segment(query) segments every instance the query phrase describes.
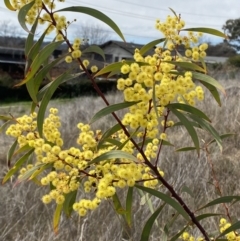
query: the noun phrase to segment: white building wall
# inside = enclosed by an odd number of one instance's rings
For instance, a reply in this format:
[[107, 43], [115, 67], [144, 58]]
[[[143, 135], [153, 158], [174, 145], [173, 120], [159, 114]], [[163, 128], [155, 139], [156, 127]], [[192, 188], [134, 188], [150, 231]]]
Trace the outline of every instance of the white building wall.
[[[112, 55], [112, 60], [111, 62], [121, 61], [123, 59], [131, 59], [133, 58], [132, 54], [120, 47], [114, 44], [111, 44], [111, 45], [104, 47], [103, 50], [105, 54]], [[118, 60], [116, 60], [116, 57], [118, 57]]]

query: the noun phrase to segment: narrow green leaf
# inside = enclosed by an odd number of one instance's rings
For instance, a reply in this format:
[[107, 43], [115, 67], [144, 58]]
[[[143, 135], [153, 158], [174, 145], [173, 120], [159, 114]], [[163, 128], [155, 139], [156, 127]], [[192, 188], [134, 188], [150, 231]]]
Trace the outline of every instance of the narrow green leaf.
[[190, 219], [187, 213], [179, 203], [169, 196], [163, 193], [153, 189], [138, 185], [136, 185], [134, 186], [157, 197], [165, 202], [169, 205], [171, 206], [179, 213], [188, 221], [190, 221]]
[[11, 160], [15, 150], [18, 144], [18, 143], [17, 139], [16, 139], [9, 149], [8, 153], [7, 154], [7, 164], [10, 169], [11, 164]]
[[201, 83], [204, 82], [213, 86], [220, 90], [222, 93], [226, 95], [225, 89], [220, 85], [220, 83], [210, 76], [209, 76], [205, 74], [193, 72], [192, 75], [193, 73], [193, 78], [197, 79], [201, 81]]
[[34, 150], [33, 148], [29, 151], [18, 160], [15, 164], [8, 172], [5, 176], [2, 182], [3, 185], [13, 174], [14, 174], [20, 169], [24, 162], [26, 162], [31, 154], [32, 154]]
[[37, 99], [39, 102], [42, 98], [46, 90], [51, 84], [51, 82], [46, 85], [38, 92], [39, 88], [41, 84], [41, 83], [46, 76], [49, 71], [55, 66], [56, 66], [64, 61], [64, 59], [66, 56], [67, 55], [63, 55], [50, 63], [46, 65], [37, 72], [37, 74], [33, 77], [35, 85], [35, 91], [37, 94]]
[[104, 52], [100, 47], [96, 45], [91, 45], [93, 46], [90, 46], [82, 51], [82, 53], [90, 53], [88, 52], [92, 53], [96, 53], [100, 55], [103, 59], [105, 62], [105, 56]]
[[5, 5], [8, 9], [12, 11], [16, 11], [16, 10], [11, 4], [10, 0], [4, 0]]
[[174, 215], [173, 213], [171, 220], [165, 224], [164, 228], [163, 229], [167, 236], [169, 235], [169, 229], [174, 223], [178, 217], [179, 215], [179, 213], [175, 213]]
[[[28, 72], [30, 67], [31, 66], [34, 59], [36, 57], [40, 50], [42, 44], [44, 40], [46, 33], [47, 35], [48, 28], [47, 28], [42, 35], [35, 44], [31, 43], [31, 48], [27, 54], [26, 57], [27, 63], [25, 69], [25, 76]], [[29, 80], [26, 84], [26, 85], [28, 92], [34, 103], [37, 103], [37, 93], [40, 83], [38, 83], [39, 80], [37, 79], [36, 81], [36, 76], [38, 73], [31, 78]], [[31, 40], [32, 39], [28, 40], [31, 41]]]
[[212, 206], [223, 203], [230, 203], [234, 201], [240, 201], [240, 196], [223, 196], [225, 197], [221, 197], [214, 200], [208, 203], [202, 207], [197, 210], [199, 210]]
[[107, 76], [106, 80], [107, 79], [108, 79], [113, 76], [118, 75], [120, 73], [120, 69], [118, 69], [111, 71]]
[[91, 16], [102, 21], [103, 22], [113, 29], [120, 37], [123, 41], [125, 41], [124, 37], [121, 31], [117, 25], [107, 16], [101, 12], [95, 9], [90, 8], [86, 7], [78, 6], [72, 6], [67, 8], [61, 9], [55, 12], [69, 11], [72, 12], [77, 12], [86, 14]]
[[61, 213], [63, 208], [63, 204], [58, 204], [55, 210], [53, 218], [53, 228], [56, 235], [58, 233], [58, 229], [60, 221]]
[[175, 146], [169, 142], [165, 140], [162, 140], [162, 145]]
[[169, 241], [176, 241], [184, 232], [188, 227], [189, 226], [185, 226], [184, 228], [172, 237]]
[[142, 47], [139, 52], [142, 56], [143, 55], [149, 50], [153, 48], [158, 44], [163, 42], [167, 39], [165, 38], [160, 38], [162, 39], [158, 39], [150, 42]]
[[132, 211], [133, 195], [133, 187], [129, 187], [128, 190], [126, 201], [126, 220], [129, 226], [130, 227], [132, 223]]
[[41, 164], [34, 166], [30, 169], [28, 170], [19, 178], [18, 179], [15, 185], [16, 185], [22, 182], [27, 180], [31, 180], [35, 179], [38, 175], [48, 168], [52, 166], [53, 165], [49, 163], [47, 164]]
[[0, 127], [0, 132], [1, 134], [4, 130], [5, 132], [6, 127], [11, 124], [12, 121], [10, 120], [8, 121], [7, 121], [1, 126]]
[[42, 49], [37, 55], [33, 61], [28, 71], [28, 72], [25, 77], [19, 84], [15, 85], [16, 86], [20, 86], [28, 82], [36, 73], [39, 69], [42, 64], [47, 58], [51, 56], [52, 52], [59, 46], [64, 42], [62, 41], [57, 41], [59, 42], [54, 42], [49, 44]]
[[65, 200], [63, 204], [63, 210], [67, 216], [68, 217], [70, 217], [73, 210], [73, 205], [75, 202], [77, 194], [77, 190], [73, 191], [69, 193], [68, 192], [65, 196]]
[[[45, 70], [45, 68], [41, 69], [44, 70], [39, 72], [42, 72], [36, 75], [38, 76], [34, 77], [34, 78], [36, 82], [35, 87], [36, 89], [37, 85], [39, 87], [44, 77], [44, 73], [48, 73], [46, 72], [49, 71], [53, 65], [55, 65], [52, 61], [51, 66], [50, 66], [47, 65]], [[56, 79], [54, 80], [53, 80], [49, 83], [44, 86], [37, 94], [37, 100], [38, 102], [41, 101], [47, 91]], [[64, 78], [61, 82], [61, 84], [66, 82], [71, 79], [76, 78], [85, 73], [83, 71], [82, 73], [74, 74], [70, 74]], [[32, 107], [31, 108], [32, 112], [33, 112], [36, 106], [36, 104], [32, 103]], [[55, 62], [56, 63], [59, 61]], [[38, 91], [37, 89], [36, 92]], [[59, 75], [58, 77], [60, 77]]]
[[229, 233], [238, 229], [240, 229], [240, 221], [237, 221], [237, 222], [233, 224], [219, 235], [217, 238], [219, 238]]
[[26, 83], [26, 87], [29, 94], [33, 102], [33, 103], [37, 104], [37, 96], [35, 90], [35, 82], [34, 78], [32, 78]]
[[[198, 123], [191, 121], [190, 120], [191, 125], [197, 128], [202, 129], [202, 128]], [[173, 127], [184, 125], [180, 122], [175, 122], [177, 123], [174, 123]]]
[[200, 221], [206, 218], [210, 217], [223, 215], [224, 214], [210, 213], [207, 213], [197, 216], [196, 217], [197, 220]]
[[145, 205], [147, 200], [145, 199], [147, 199], [147, 195], [149, 194], [143, 192], [142, 190], [138, 189], [137, 190], [138, 192], [141, 197], [140, 204], [141, 206]]
[[126, 214], [126, 211], [122, 206], [118, 196], [116, 192], [112, 197], [114, 207], [117, 213], [121, 215]]
[[[226, 134], [220, 135], [221, 140], [222, 140], [228, 137], [236, 135], [235, 133], [228, 133]], [[210, 141], [207, 145], [209, 145], [217, 141], [215, 140], [217, 139], [214, 139]]]
[[200, 80], [200, 83], [206, 87], [210, 92], [211, 94], [214, 98], [218, 104], [220, 107], [221, 105], [221, 101], [218, 90], [217, 89], [217, 88], [210, 84], [206, 82], [204, 82]]
[[39, 39], [34, 43], [35, 44], [31, 43], [31, 48], [27, 54], [26, 56], [28, 61], [29, 59], [32, 62], [35, 58], [39, 52], [40, 50], [45, 37], [48, 31], [48, 27], [43, 33]]
[[169, 8], [175, 16], [176, 18], [180, 18], [179, 17], [176, 13], [172, 8]]
[[181, 193], [185, 192], [185, 193], [189, 194], [192, 198], [194, 198], [194, 194], [191, 190], [190, 188], [185, 185], [181, 188]]
[[134, 102], [124, 102], [116, 104], [111, 105], [106, 107], [102, 109], [94, 115], [90, 121], [89, 125], [90, 124], [91, 124], [103, 117], [114, 112], [122, 109], [127, 108], [136, 104], [140, 102], [141, 101], [138, 101]]
[[98, 162], [107, 160], [114, 159], [118, 158], [131, 160], [136, 162], [138, 161], [137, 158], [130, 154], [126, 152], [119, 150], [112, 150], [109, 152], [107, 152], [95, 158], [89, 162], [88, 161], [88, 165], [91, 165], [95, 163], [99, 163]]
[[9, 116], [0, 115], [0, 120], [12, 120], [13, 118]]
[[183, 29], [180, 31], [185, 31], [200, 32], [205, 33], [213, 35], [220, 37], [227, 38], [227, 37], [224, 33], [220, 31], [215, 29], [202, 27], [197, 27], [199, 28], [191, 28]]
[[37, 168], [33, 167], [33, 168], [29, 170], [29, 173], [26, 173], [23, 175], [24, 176], [18, 179], [19, 181], [28, 180], [32, 180], [34, 179], [39, 175], [45, 170], [53, 166], [51, 165], [53, 164], [49, 163], [47, 164], [42, 165], [40, 168], [35, 167]]
[[201, 67], [198, 65], [194, 63], [189, 62], [185, 62], [171, 61], [164, 61], [162, 62], [166, 62], [180, 67], [184, 69], [185, 70], [190, 70], [199, 71], [205, 73], [205, 70]]
[[200, 110], [195, 107], [191, 106], [187, 104], [179, 103], [171, 103], [173, 104], [168, 104], [167, 107], [170, 108], [168, 107], [184, 111], [192, 114], [202, 118], [210, 122], [211, 122], [211, 121], [205, 113], [204, 113]]
[[114, 139], [108, 138], [109, 139], [105, 139], [104, 142], [101, 143], [98, 147], [98, 149], [105, 149], [105, 148], [110, 146], [113, 145], [117, 146], [117, 147], [121, 145], [122, 143]]
[[182, 147], [184, 148], [179, 148], [174, 151], [178, 152], [182, 152], [189, 151], [196, 150], [196, 147]]
[[[147, 205], [148, 205], [149, 209], [153, 215], [154, 212], [154, 209], [153, 204], [151, 198], [152, 197], [149, 193], [145, 193], [145, 197]], [[158, 221], [156, 220], [155, 219], [156, 226], [159, 227]], [[167, 203], [162, 204], [164, 205]]]
[[15, 151], [13, 155], [15, 156], [21, 153], [29, 150], [33, 148], [31, 147], [27, 144], [22, 147]]
[[193, 119], [196, 122], [204, 129], [206, 130], [213, 136], [217, 143], [221, 151], [222, 151], [222, 141], [218, 133], [213, 127], [212, 125], [203, 119], [199, 118], [198, 117], [191, 114], [189, 114], [189, 117]]
[[203, 72], [207, 73], [207, 67], [205, 62], [203, 58], [200, 57], [200, 61], [204, 70], [206, 70]]
[[45, 93], [42, 100], [38, 113], [37, 120], [37, 124], [38, 130], [40, 137], [42, 137], [43, 125], [44, 118], [46, 109], [49, 102], [52, 96], [59, 85], [64, 81], [66, 81], [66, 79], [70, 79], [74, 77], [68, 73], [72, 70], [71, 69], [69, 70], [58, 77], [58, 78], [51, 82], [51, 83]]
[[41, 186], [42, 185], [40, 180], [36, 178], [32, 179], [32, 182], [38, 186]]
[[121, 130], [121, 127], [118, 123], [112, 127], [105, 132], [100, 139], [98, 145], [98, 149], [101, 149], [101, 146], [104, 144], [105, 140], [106, 139], [110, 137], [118, 131]]
[[111, 145], [113, 144], [108, 143], [110, 144], [107, 143], [102, 145], [101, 144], [101, 149], [105, 149], [113, 146]]
[[114, 71], [119, 71], [120, 73], [120, 68], [122, 67], [123, 63], [121, 62], [116, 62], [118, 63], [113, 63], [108, 65], [99, 71], [94, 75], [94, 78], [98, 76], [100, 76], [106, 73], [108, 73]]
[[164, 42], [162, 49], [165, 49], [168, 42], [168, 40], [167, 38]]
[[28, 12], [32, 7], [35, 3], [35, 0], [34, 0], [30, 2], [29, 3], [24, 5], [19, 11], [18, 16], [18, 20], [23, 29], [27, 32], [29, 32], [29, 31], [26, 25], [26, 16]]
[[153, 225], [155, 221], [155, 220], [158, 216], [164, 207], [165, 205], [165, 203], [163, 203], [163, 204], [159, 206], [159, 207], [150, 217], [147, 221], [144, 227], [142, 232], [140, 241], [145, 241], [149, 240], [150, 233]]
[[118, 73], [120, 73], [120, 70], [123, 64], [127, 64], [129, 65], [133, 63], [137, 63], [140, 66], [150, 65], [148, 63], [144, 62], [137, 62], [133, 60], [127, 60], [123, 62], [118, 62], [110, 64], [105, 67], [99, 71], [95, 74], [94, 78], [101, 75], [112, 72], [113, 70], [115, 74]]
[[34, 44], [34, 36], [37, 28], [38, 22], [38, 17], [37, 17], [29, 33], [25, 43], [25, 56], [28, 56], [29, 53]]
[[118, 147], [118, 149], [121, 145], [122, 147], [122, 144], [124, 144], [119, 141], [115, 139], [107, 138], [106, 140], [105, 138], [105, 143], [109, 143]]
[[[46, 65], [38, 71], [34, 77], [29, 80], [34, 80], [34, 90], [37, 95], [37, 104], [36, 102], [32, 102], [31, 109], [31, 113], [34, 112], [35, 109], [39, 101], [41, 101], [45, 93], [51, 84], [53, 82], [51, 82], [46, 85], [39, 91], [39, 88], [43, 80], [47, 75], [50, 70], [55, 66], [56, 66], [62, 62], [63, 62], [66, 55], [64, 55]], [[64, 83], [65, 81], [61, 82]], [[67, 78], [66, 81], [68, 80]], [[79, 73], [78, 75], [80, 75]]]
[[182, 113], [171, 107], [169, 109], [171, 110], [173, 114], [177, 116], [177, 117], [180, 121], [184, 125], [192, 139], [197, 151], [198, 155], [199, 155], [200, 148], [199, 146], [199, 142], [197, 134], [194, 128], [191, 123]]
[[[47, 91], [48, 89], [56, 79], [55, 80], [51, 80], [51, 82], [46, 85], [38, 92], [37, 97], [38, 101], [41, 101], [43, 97]], [[65, 77], [62, 81], [61, 84], [67, 82], [69, 80], [79, 77], [79, 76], [84, 74], [84, 72], [80, 72], [82, 73], [72, 74], [70, 74]], [[70, 72], [70, 71], [71, 70], [67, 71]], [[62, 75], [58, 76], [59, 77]]]

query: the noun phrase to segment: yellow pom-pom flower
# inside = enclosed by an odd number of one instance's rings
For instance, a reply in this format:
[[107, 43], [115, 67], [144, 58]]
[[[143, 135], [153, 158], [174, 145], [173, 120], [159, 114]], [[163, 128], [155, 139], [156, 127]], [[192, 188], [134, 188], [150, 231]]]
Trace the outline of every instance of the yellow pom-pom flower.
[[98, 71], [98, 67], [95, 65], [91, 67], [91, 69], [92, 73], [96, 73]]
[[66, 56], [65, 60], [67, 64], [68, 63], [71, 63], [72, 61], [72, 57], [70, 56]]

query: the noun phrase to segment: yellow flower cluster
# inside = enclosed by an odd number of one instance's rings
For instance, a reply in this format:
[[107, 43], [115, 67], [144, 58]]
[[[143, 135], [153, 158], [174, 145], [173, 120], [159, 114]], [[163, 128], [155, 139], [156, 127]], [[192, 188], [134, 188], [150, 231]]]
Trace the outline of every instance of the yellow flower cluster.
[[[204, 241], [205, 239], [201, 237], [195, 238], [187, 232], [184, 232], [181, 236], [180, 238], [185, 241]], [[232, 231], [225, 235], [228, 241], [240, 241], [240, 237], [236, 231]], [[230, 227], [231, 227], [231, 223], [227, 222], [227, 220], [223, 218], [221, 218], [219, 224], [221, 234], [222, 233], [227, 229]]]
[[[92, 200], [83, 199], [73, 205], [73, 209], [78, 212], [80, 216], [84, 216], [88, 211], [97, 208], [102, 199], [111, 198], [116, 192], [116, 188], [132, 187], [137, 182], [142, 182], [145, 187], [156, 187], [158, 181], [149, 168], [147, 168], [141, 155], [137, 154], [137, 162], [123, 158], [116, 158], [95, 163], [90, 163], [93, 159], [116, 148], [116, 145], [108, 143], [109, 145], [100, 149], [98, 147], [99, 140], [101, 139], [101, 133], [98, 129], [96, 132], [92, 131], [90, 125], [81, 123], [77, 125], [80, 132], [77, 141], [79, 148], [71, 147], [68, 149], [63, 149], [63, 142], [59, 129], [61, 124], [57, 108], [50, 108], [48, 117], [45, 118], [43, 125], [43, 135], [41, 138], [37, 130], [37, 125], [36, 121], [37, 113], [22, 116], [16, 119], [16, 124], [9, 126], [6, 133], [16, 138], [20, 147], [28, 146], [33, 148], [36, 156], [36, 163], [28, 164], [20, 170], [19, 178], [24, 176], [28, 171], [31, 172], [37, 167], [48, 166], [52, 170], [46, 175], [41, 177], [40, 182], [43, 186], [50, 185], [53, 187], [51, 191], [42, 197], [42, 201], [47, 204], [54, 200], [58, 204], [64, 203], [67, 194], [77, 190], [82, 185], [85, 192], [94, 195]], [[122, 143], [122, 151], [135, 155], [134, 146], [128, 139], [123, 130], [119, 130], [112, 138], [118, 143]], [[149, 158], [156, 158], [156, 154], [158, 150], [159, 139], [154, 138], [145, 148], [145, 155]], [[159, 173], [163, 176], [164, 174], [159, 168]]]
[[[188, 71], [183, 75], [176, 75], [170, 72], [173, 68], [173, 64], [164, 63], [160, 63], [158, 58], [156, 66], [139, 66], [139, 64], [135, 63], [128, 65], [124, 63], [121, 70], [124, 75], [128, 73], [128, 77], [118, 79], [117, 84], [117, 88], [122, 91], [123, 91], [124, 99], [129, 102], [140, 102], [129, 108], [129, 112], [125, 115], [122, 121], [124, 125], [129, 126], [134, 129], [139, 128], [147, 128], [147, 136], [151, 138], [159, 137], [158, 122], [158, 118], [165, 116], [167, 110], [166, 105], [175, 101], [182, 103], [187, 103], [191, 105], [195, 105], [195, 99], [202, 100], [204, 99], [204, 93], [202, 87], [195, 85], [192, 79], [192, 73]], [[150, 63], [152, 58], [157, 58], [148, 56], [144, 59], [146, 63]], [[141, 55], [136, 51], [137, 58]], [[165, 139], [162, 135], [160, 139]], [[154, 100], [153, 94], [156, 96]], [[155, 101], [155, 109], [153, 101]]]
[[[36, 114], [35, 112], [30, 115], [31, 116], [25, 115], [16, 119], [16, 124], [14, 124], [10, 125], [6, 132], [7, 135], [10, 135], [16, 138], [18, 138], [18, 142], [21, 148], [23, 146], [27, 143], [28, 139], [30, 141], [36, 138], [37, 133], [35, 133], [35, 131], [37, 127], [36, 116], [37, 118], [37, 112]], [[26, 137], [23, 135], [21, 134], [25, 132], [27, 133]]]
[[183, 45], [186, 49], [185, 54], [186, 57], [191, 58], [192, 61], [199, 61], [200, 58], [206, 58], [206, 54], [205, 50], [209, 47], [206, 43], [202, 44], [198, 47], [193, 45], [198, 43], [199, 41], [199, 37], [202, 37], [203, 34], [200, 32], [196, 34], [195, 34], [191, 31], [189, 31], [187, 36], [183, 35], [180, 35], [181, 29], [185, 26], [185, 22], [179, 17], [175, 16], [168, 16], [165, 22], [161, 22], [160, 20], [157, 20], [155, 26], [167, 39], [168, 41], [167, 45], [167, 49], [170, 51], [174, 50], [177, 51], [179, 45]]
[[[228, 241], [240, 241], [240, 237], [236, 231], [235, 232], [233, 231], [231, 232], [230, 232], [224, 236], [226, 237]], [[221, 218], [220, 221], [219, 225], [221, 234], [223, 232], [231, 226], [231, 223], [227, 222], [227, 220], [223, 218]]]
[[66, 56], [65, 60], [67, 63], [71, 63], [73, 59], [76, 59], [81, 57], [82, 53], [80, 49], [81, 41], [81, 39], [79, 38], [75, 38], [73, 43], [72, 45], [72, 49], [69, 48], [69, 52], [71, 53], [71, 56]]
[[185, 24], [184, 20], [180, 19], [180, 17], [168, 15], [165, 22], [161, 22], [158, 18], [156, 21], [155, 26], [159, 31], [163, 33], [166, 38], [171, 39], [171, 40], [176, 42], [176, 44], [180, 44], [182, 43], [182, 39], [181, 38], [178, 34], [181, 29], [185, 26]]
[[95, 198], [92, 200], [83, 199], [78, 202], [73, 204], [73, 210], [77, 212], [81, 216], [85, 216], [87, 214], [87, 210], [95, 210], [99, 205], [101, 201], [100, 199], [96, 198]]
[[[166, 140], [167, 136], [165, 132], [166, 128], [171, 126], [175, 123], [171, 122], [171, 125], [164, 124], [162, 132], [158, 127], [160, 122], [165, 119], [168, 110], [166, 106], [171, 103], [175, 102], [184, 103], [194, 106], [197, 99], [200, 101], [204, 99], [204, 92], [201, 86], [196, 86], [193, 80], [192, 72], [188, 71], [182, 74], [178, 73], [176, 74], [177, 65], [170, 62], [174, 60], [179, 62], [184, 61], [184, 57], [176, 56], [172, 55], [173, 48], [168, 46], [176, 46], [182, 43], [187, 48], [190, 48], [190, 44], [195, 42], [195, 37], [191, 32], [190, 36], [180, 36], [179, 33], [182, 28], [185, 24], [184, 21], [174, 16], [175, 17], [168, 16], [166, 22], [161, 23], [159, 19], [156, 23], [157, 29], [161, 31], [165, 36], [167, 40], [167, 49], [160, 47], [156, 47], [154, 55], [143, 57], [138, 49], [135, 50], [134, 58], [136, 62], [128, 64], [127, 62], [123, 62], [121, 69], [121, 73], [127, 77], [118, 79], [117, 84], [118, 90], [123, 91], [125, 101], [130, 102], [138, 102], [129, 108], [129, 112], [127, 112], [121, 122], [126, 126], [128, 126], [133, 129], [139, 128], [139, 136], [141, 135], [152, 139], [156, 138], [159, 139]], [[189, 51], [188, 56], [195, 60], [200, 57], [204, 57], [207, 44], [203, 44], [198, 47], [193, 47], [192, 50], [189, 49], [185, 52]]]
[[[58, 41], [63, 40], [63, 36], [61, 35], [59, 31], [64, 30], [68, 27], [69, 23], [64, 15], [60, 16], [59, 14], [51, 12], [57, 7], [54, 1], [55, 0], [35, 0], [35, 2], [28, 12], [26, 16], [26, 23], [30, 24], [32, 25], [35, 21], [37, 17], [40, 24], [44, 24], [47, 23], [48, 25], [47, 34], [51, 33], [54, 30], [56, 30], [56, 40]], [[12, 6], [17, 10], [19, 10], [27, 4], [33, 1], [34, 0], [10, 0]], [[58, 0], [58, 2], [63, 2], [66, 0]], [[38, 17], [39, 13], [41, 15]]]
[[198, 239], [193, 238], [195, 237], [191, 235], [187, 232], [183, 232], [183, 233], [180, 238], [185, 241], [204, 241], [205, 239], [201, 237], [196, 238]]
[[[26, 18], [26, 22], [30, 24], [33, 24], [38, 15], [42, 8], [42, 5], [43, 1], [41, 0], [35, 0], [35, 2], [31, 9], [28, 12]], [[31, 0], [10, 0], [12, 6], [17, 10], [19, 10], [27, 4], [33, 1]]]
[[204, 51], [208, 48], [208, 44], [206, 43], [201, 44], [198, 48], [197, 46], [187, 49], [185, 52], [186, 57], [190, 58], [191, 57], [193, 61], [199, 61], [200, 58], [205, 58], [206, 56], [206, 52]]

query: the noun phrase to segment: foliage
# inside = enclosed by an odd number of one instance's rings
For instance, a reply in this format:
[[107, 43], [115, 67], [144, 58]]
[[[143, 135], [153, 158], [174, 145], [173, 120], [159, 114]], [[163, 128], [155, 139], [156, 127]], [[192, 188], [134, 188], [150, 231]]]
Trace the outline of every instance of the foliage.
[[236, 50], [229, 45], [227, 41], [224, 41], [224, 42], [216, 44], [217, 45], [211, 45], [213, 44], [209, 43], [209, 46], [206, 52], [207, 52], [207, 55], [212, 56], [226, 57], [230, 57], [236, 55]]
[[234, 66], [239, 68], [240, 66], [240, 55], [237, 55], [230, 57], [228, 60], [229, 63]]
[[[221, 197], [199, 207], [195, 212], [187, 205], [165, 175], [159, 164], [162, 151], [166, 146], [173, 146], [168, 134], [175, 131], [178, 126], [183, 126], [193, 142], [192, 146], [178, 148], [177, 151], [194, 151], [199, 155], [202, 150], [208, 154], [210, 145], [217, 143], [222, 152], [222, 140], [232, 134], [220, 135], [212, 125], [209, 117], [195, 106], [197, 102], [203, 100], [205, 88], [209, 90], [216, 102], [221, 105], [219, 91], [225, 94], [223, 87], [213, 78], [208, 75], [204, 60], [208, 46], [205, 42], [199, 45], [197, 40], [205, 33], [226, 37], [220, 31], [207, 28], [184, 29], [185, 23], [171, 8], [174, 16], [168, 16], [165, 22], [157, 20], [155, 24], [156, 29], [164, 35], [164, 39], [156, 40], [164, 43], [162, 47], [156, 47], [153, 56], [142, 57], [142, 52], [146, 52], [155, 42], [148, 44], [141, 50], [136, 49], [132, 61], [124, 61], [107, 66], [98, 72], [98, 68], [82, 57], [80, 49], [81, 39], [77, 38], [71, 43], [67, 36], [68, 27], [73, 23], [60, 14], [64, 11], [79, 12], [95, 17], [108, 25], [124, 40], [122, 33], [116, 24], [104, 14], [94, 9], [79, 6], [62, 9], [54, 12], [55, 6], [54, 1], [4, 1], [9, 10], [19, 10], [18, 19], [22, 27], [29, 32], [25, 49], [27, 61], [24, 79], [17, 86], [26, 85], [32, 100], [30, 114], [17, 117], [0, 116], [10, 124], [5, 133], [15, 139], [7, 154], [9, 167], [16, 153], [21, 156], [10, 169], [3, 179], [3, 184], [17, 172], [19, 173], [16, 185], [27, 180], [48, 187], [48, 191], [42, 198], [43, 203], [47, 204], [52, 202], [56, 204], [53, 220], [53, 229], [57, 232], [62, 212], [71, 217], [73, 210], [82, 218], [107, 200], [112, 201], [115, 211], [125, 220], [130, 230], [132, 225], [132, 212], [133, 188], [160, 200], [158, 207], [143, 227], [142, 240], [148, 240], [153, 225], [165, 206], [171, 207], [176, 213], [163, 229], [162, 235], [169, 240], [196, 240], [186, 230], [194, 224], [202, 234], [198, 240], [210, 240], [209, 232], [202, 224], [201, 220], [217, 215], [213, 213], [200, 215], [199, 211], [214, 205], [232, 203], [240, 200], [240, 196], [223, 196], [219, 186], [215, 186]], [[60, 131], [61, 121], [57, 108], [50, 108], [46, 117], [47, 106], [57, 88], [62, 84], [78, 76], [71, 72], [71, 67], [53, 80], [50, 73], [57, 61], [50, 62], [50, 54], [64, 42], [69, 46], [69, 53], [64, 60], [70, 64], [75, 61], [80, 65], [80, 73], [85, 73], [96, 92], [105, 101], [106, 107], [95, 114], [88, 123], [78, 123], [78, 138], [75, 146], [68, 146]], [[122, 94], [125, 101], [111, 106], [96, 82], [96, 76], [121, 72], [123, 77], [118, 79], [117, 88]], [[220, 221], [220, 229], [215, 236], [216, 240], [224, 235], [229, 240], [240, 240], [236, 231], [239, 227], [239, 222], [231, 224], [228, 208], [224, 206], [228, 221], [222, 217]], [[109, 114], [114, 117], [116, 124], [103, 133], [101, 130], [94, 130], [90, 124]], [[32, 42], [37, 24], [46, 24], [46, 29], [36, 43]], [[209, 134], [214, 139], [202, 145], [198, 137], [199, 129]], [[55, 30], [55, 39], [43, 48], [39, 48], [45, 36]], [[118, 190], [129, 187], [124, 210]], [[178, 218], [182, 219], [183, 225], [180, 230], [170, 230]], [[180, 55], [177, 48], [182, 43], [185, 47], [185, 55]], [[77, 194], [82, 190], [88, 198], [77, 200]], [[52, 81], [42, 88], [40, 86], [45, 76]], [[116, 111], [128, 109], [123, 117], [119, 116]], [[92, 51], [100, 51], [93, 48]]]
[[231, 19], [227, 20], [225, 24], [223, 25], [223, 29], [226, 34], [228, 37], [230, 45], [236, 49], [238, 52], [240, 49], [240, 18], [236, 19]]

